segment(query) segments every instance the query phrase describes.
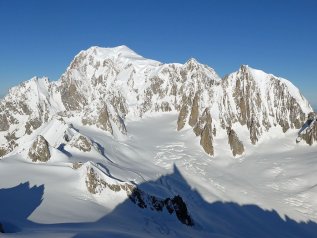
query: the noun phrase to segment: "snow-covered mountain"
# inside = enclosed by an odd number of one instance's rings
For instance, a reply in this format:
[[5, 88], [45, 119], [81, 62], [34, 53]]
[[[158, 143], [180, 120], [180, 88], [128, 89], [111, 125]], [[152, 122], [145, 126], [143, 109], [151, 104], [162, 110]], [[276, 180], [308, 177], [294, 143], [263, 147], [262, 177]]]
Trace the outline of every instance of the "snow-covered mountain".
[[[0, 141], [2, 145], [2, 155], [11, 151], [19, 144], [20, 138], [30, 134], [42, 125], [49, 122], [56, 116], [79, 119], [82, 125], [93, 125], [112, 134], [117, 138], [121, 138], [128, 134], [124, 121], [126, 117], [141, 118], [154, 112], [179, 112], [179, 118], [176, 127], [179, 131], [186, 125], [193, 127], [197, 136], [201, 136], [201, 144], [208, 154], [213, 155], [217, 151], [212, 142], [218, 130], [233, 131], [238, 142], [241, 135], [234, 131], [238, 126], [240, 130], [248, 131], [251, 143], [256, 144], [272, 127], [280, 127], [284, 133], [289, 129], [299, 129], [306, 119], [307, 114], [312, 111], [311, 107], [295, 86], [286, 80], [243, 65], [239, 70], [221, 79], [212, 68], [198, 63], [194, 58], [183, 64], [163, 64], [156, 61], [146, 59], [124, 46], [113, 48], [105, 48], [93, 47], [81, 52], [76, 56], [58, 82], [49, 82], [47, 78], [33, 78], [10, 90], [9, 94], [1, 101], [0, 128]], [[249, 142], [242, 140], [242, 145]], [[205, 120], [207, 114], [209, 119]]]
[[[308, 162], [316, 153], [317, 128], [315, 124], [303, 136], [303, 141], [296, 145], [297, 132], [305, 123], [312, 108], [296, 87], [287, 80], [244, 65], [234, 72], [221, 79], [213, 69], [192, 59], [183, 64], [165, 64], [144, 58], [125, 46], [112, 48], [92, 47], [78, 54], [58, 81], [51, 82], [46, 78], [33, 78], [11, 89], [0, 102], [0, 159], [1, 189], [15, 186], [14, 191], [35, 192], [40, 201], [28, 219], [33, 223], [28, 223], [25, 216], [11, 217], [10, 212], [4, 213], [9, 218], [0, 217], [0, 222], [8, 231], [18, 231], [13, 226], [27, 230], [23, 235], [36, 238], [34, 231], [40, 230], [65, 237], [99, 237], [105, 234], [123, 237], [169, 236], [174, 237], [205, 237], [210, 235], [232, 237], [265, 237], [263, 232], [271, 222], [267, 220], [264, 209], [275, 209], [279, 215], [289, 215], [294, 220], [284, 224], [275, 213], [270, 215], [284, 226], [280, 237], [289, 236], [288, 227], [296, 224], [297, 234], [317, 235], [309, 229], [317, 225], [305, 226], [295, 222], [303, 220], [317, 221], [316, 198], [316, 187], [312, 179], [317, 169], [315, 162]], [[248, 215], [249, 219], [227, 229], [222, 227], [225, 220], [217, 210], [221, 208], [226, 209], [233, 220], [240, 219], [235, 210]], [[247, 236], [247, 230], [237, 230], [241, 226], [249, 226], [257, 214], [261, 216], [252, 236]], [[259, 210], [254, 214], [254, 209], [237, 205], [254, 204]], [[11, 190], [0, 189], [0, 197], [12, 192]], [[127, 232], [129, 225], [139, 227], [132, 233]], [[32, 184], [45, 186], [45, 192], [41, 187], [27, 188]], [[296, 159], [302, 157], [307, 162], [304, 166]], [[218, 201], [225, 202], [221, 204], [211, 203]], [[265, 196], [278, 199], [261, 198]], [[22, 182], [29, 182], [18, 186]], [[63, 223], [55, 225], [41, 225]]]

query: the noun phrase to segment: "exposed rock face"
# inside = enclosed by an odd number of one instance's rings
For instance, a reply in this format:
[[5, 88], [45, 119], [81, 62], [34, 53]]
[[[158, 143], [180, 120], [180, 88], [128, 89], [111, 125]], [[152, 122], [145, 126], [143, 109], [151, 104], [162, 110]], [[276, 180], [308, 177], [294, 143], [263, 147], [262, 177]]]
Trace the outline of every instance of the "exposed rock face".
[[[61, 95], [61, 99], [67, 111], [68, 110], [78, 110], [82, 109], [86, 104], [87, 106], [87, 101], [80, 91], [76, 84], [81, 82], [77, 82], [74, 80], [67, 80], [62, 78], [62, 82], [64, 82], [61, 87], [60, 90]], [[65, 77], [68, 77], [66, 76], [72, 73], [68, 73]]]
[[232, 151], [233, 156], [240, 155], [242, 155], [244, 152], [244, 147], [242, 143], [239, 139], [236, 133], [233, 129], [229, 128], [227, 128], [228, 140], [229, 145], [230, 143], [230, 147]]
[[111, 133], [112, 135], [113, 133], [113, 131], [109, 116], [108, 110], [106, 105], [105, 105], [98, 109], [98, 111], [97, 115], [93, 115], [93, 113], [91, 112], [87, 113], [85, 117], [82, 120], [83, 124], [86, 125], [95, 125], [101, 129], [102, 129]]
[[[225, 77], [222, 81], [216, 82], [213, 86], [214, 90], [197, 100], [198, 91], [196, 91], [192, 106], [191, 116], [188, 123], [193, 129], [196, 135], [201, 135], [201, 143], [205, 150], [209, 154], [213, 154], [212, 143], [211, 128], [214, 136], [216, 136], [216, 131], [215, 127], [209, 126], [196, 119], [197, 112], [202, 109], [202, 106], [208, 104], [204, 98], [212, 102], [216, 101], [217, 105], [211, 103], [211, 107], [216, 109], [220, 113], [215, 115], [220, 125], [224, 129], [235, 123], [239, 123], [247, 126], [252, 144], [256, 144], [259, 140], [263, 133], [267, 132], [270, 128], [279, 125], [285, 133], [289, 128], [300, 128], [301, 124], [305, 121], [305, 116], [311, 108], [296, 88], [291, 83], [284, 79], [278, 78], [272, 75], [266, 74], [262, 71], [253, 69], [243, 65], [240, 70]], [[183, 128], [189, 111], [181, 109], [178, 124], [178, 129]], [[239, 146], [239, 154], [243, 148]], [[223, 92], [221, 94], [217, 93], [219, 91]]]
[[72, 163], [72, 167], [75, 171], [76, 170], [82, 167], [83, 163], [81, 162], [76, 162]]
[[177, 122], [177, 128], [178, 132], [180, 130], [185, 126], [187, 118], [188, 118], [189, 108], [189, 107], [185, 102], [182, 106], [180, 111], [179, 114]]
[[[114, 124], [123, 135], [127, 134], [126, 125], [125, 127], [124, 120], [117, 114], [119, 113], [110, 113], [109, 111], [109, 107], [105, 104], [102, 105], [97, 107], [97, 109], [90, 109], [85, 112], [85, 116], [82, 119], [82, 123], [85, 125], [95, 125], [102, 130], [110, 132], [113, 136], [114, 131], [113, 128]], [[116, 110], [111, 107], [112, 111]]]
[[89, 169], [87, 173], [86, 182], [86, 186], [88, 190], [91, 194], [97, 194], [98, 192], [98, 186], [102, 186], [102, 184], [97, 174], [95, 173], [93, 168], [89, 168]]
[[[24, 82], [10, 90], [7, 96], [0, 101], [0, 131], [7, 131], [3, 139], [0, 136], [0, 145], [2, 153], [0, 154], [4, 154], [4, 150], [3, 147], [8, 147], [7, 143], [16, 144], [19, 142], [9, 142], [12, 140], [16, 141], [18, 139], [15, 135], [31, 134], [33, 130], [37, 129], [39, 127], [45, 122], [47, 122], [52, 114], [49, 107], [49, 98], [48, 94], [51, 89], [50, 84], [47, 78], [32, 78], [31, 80]], [[12, 145], [9, 150], [7, 149], [5, 153], [12, 151]]]
[[203, 148], [206, 153], [212, 156], [214, 155], [213, 139], [211, 126], [208, 124], [206, 124], [201, 134], [201, 137], [200, 144]]
[[312, 122], [315, 124], [313, 125], [312, 126], [311, 130], [310, 130], [301, 136], [304, 141], [308, 144], [311, 145], [315, 142], [317, 141], [317, 122]]
[[[187, 122], [193, 128], [194, 132], [197, 136], [201, 136], [201, 144], [206, 152], [211, 155], [213, 154], [212, 137], [216, 135], [216, 127], [211, 125], [209, 126], [197, 117], [205, 104], [217, 112], [212, 114], [216, 119], [214, 123], [219, 123], [223, 129], [230, 127], [235, 123], [246, 125], [249, 131], [251, 143], [256, 144], [264, 133], [272, 127], [280, 125], [284, 132], [291, 128], [299, 128], [305, 120], [305, 115], [311, 109], [307, 102], [293, 85], [284, 79], [278, 78], [272, 75], [266, 74], [262, 71], [253, 69], [243, 65], [238, 71], [227, 76], [221, 81], [215, 81], [210, 89], [208, 94], [204, 91], [199, 91], [200, 87], [196, 86], [190, 92], [195, 96], [191, 103], [187, 103], [182, 105], [179, 115], [177, 127], [178, 130], [182, 129]], [[205, 96], [198, 97], [202, 92]], [[191, 114], [188, 121], [188, 113]]]
[[91, 151], [92, 145], [91, 141], [89, 139], [82, 135], [78, 135], [80, 136], [73, 138], [71, 142], [70, 141], [70, 145], [84, 152], [88, 152]]
[[223, 103], [220, 108], [221, 110], [221, 118], [224, 118], [224, 126], [229, 126], [238, 121], [242, 125], [247, 125], [250, 132], [250, 139], [253, 144], [256, 144], [263, 133], [273, 126], [280, 125], [285, 133], [290, 128], [300, 128], [301, 124], [305, 121], [306, 115], [311, 108], [299, 92], [297, 88], [285, 79], [278, 78], [272, 75], [266, 74], [262, 71], [253, 69], [244, 65], [236, 72], [231, 74], [223, 79], [222, 83], [223, 93]]
[[189, 122], [188, 122], [191, 127], [195, 126], [198, 120], [199, 112], [199, 95], [197, 92], [196, 94], [193, 101], [192, 106], [191, 112], [189, 120]]
[[43, 162], [47, 162], [50, 158], [51, 156], [48, 142], [46, 140], [43, 136], [39, 135], [34, 141], [29, 151], [28, 155], [33, 162], [37, 162], [38, 161]]
[[42, 125], [42, 123], [39, 118], [33, 118], [35, 119], [31, 119], [27, 122], [26, 123], [25, 127], [26, 131], [25, 129], [26, 134], [30, 135], [32, 132], [34, 130], [38, 128]]
[[152, 195], [150, 195], [137, 188], [134, 188], [129, 196], [130, 200], [141, 208], [143, 209], [148, 207], [152, 210], [158, 211], [160, 212], [164, 210], [162, 209], [166, 209], [169, 213], [169, 214], [173, 214], [175, 212], [177, 217], [180, 222], [188, 226], [192, 226], [195, 224], [194, 223], [188, 212], [188, 210], [186, 204], [183, 200], [179, 195], [175, 196], [172, 198], [161, 199], [156, 197]]
[[[192, 219], [188, 213], [188, 210], [186, 205], [181, 196], [177, 195], [178, 196], [175, 196], [171, 199], [168, 198], [164, 200], [167, 204], [167, 209], [171, 214], [174, 209], [178, 219], [184, 224], [189, 226], [193, 226], [194, 224], [193, 220]], [[172, 206], [170, 205], [171, 203], [172, 205]]]
[[8, 144], [2, 145], [0, 147], [0, 157], [2, 157], [13, 151], [18, 145], [19, 144], [14, 141], [16, 140], [12, 140], [7, 143]]
[[0, 131], [7, 131], [9, 128], [10, 127], [9, 124], [6, 114], [0, 114]]
[[100, 193], [105, 189], [107, 188], [114, 192], [124, 191], [128, 194], [131, 194], [135, 186], [131, 184], [127, 183], [118, 183], [120, 182], [112, 183], [106, 182], [98, 173], [94, 168], [88, 166], [87, 168], [86, 185], [88, 191], [92, 194], [96, 194]]
[[206, 108], [200, 117], [198, 121], [193, 129], [193, 130], [196, 135], [197, 136], [201, 135], [204, 129], [207, 124], [211, 126], [210, 127], [211, 129], [212, 120], [209, 109], [207, 108]]
[[252, 119], [249, 126], [250, 135], [250, 139], [252, 144], [256, 144], [262, 132], [261, 131], [260, 125], [256, 120]]
[[8, 153], [6, 148], [4, 147], [0, 147], [0, 157], [2, 157]]
[[212, 119], [208, 108], [206, 108], [201, 116], [193, 129], [193, 130], [196, 135], [196, 136], [201, 136], [200, 143], [206, 153], [212, 156], [214, 155], [213, 138], [213, 134]]
[[18, 139], [15, 134], [15, 131], [14, 131], [10, 133], [8, 132], [5, 136], [6, 140], [10, 142], [10, 141], [14, 141]]
[[[0, 131], [11, 133], [17, 128], [16, 135], [32, 134], [39, 127], [53, 118], [56, 114], [65, 117], [79, 117], [84, 125], [95, 125], [117, 137], [128, 133], [124, 122], [126, 115], [140, 117], [153, 112], [178, 112], [177, 130], [181, 130], [187, 124], [193, 128], [196, 135], [202, 136], [201, 143], [207, 153], [212, 154], [212, 137], [216, 136], [216, 127], [224, 130], [236, 123], [246, 126], [249, 132], [251, 143], [256, 144], [260, 139], [271, 127], [280, 126], [285, 133], [288, 129], [299, 128], [304, 123], [307, 113], [312, 110], [306, 99], [302, 97], [297, 88], [286, 80], [243, 65], [239, 70], [221, 79], [211, 67], [198, 63], [194, 58], [183, 64], [164, 64], [152, 60], [146, 59], [124, 46], [113, 48], [107, 48], [93, 47], [81, 52], [76, 56], [58, 82], [49, 82], [47, 78], [34, 78], [11, 89], [9, 93], [0, 103]], [[213, 120], [213, 125], [206, 124], [198, 126], [201, 112], [209, 107]], [[0, 146], [5, 144], [9, 141], [4, 138], [5, 133], [0, 136]]]
[[62, 103], [63, 103], [66, 110], [71, 111], [81, 110], [85, 106], [89, 103], [85, 95], [88, 89], [84, 83], [80, 80], [80, 76], [83, 76], [87, 69], [87, 65], [83, 65], [84, 61], [88, 58], [85, 54], [81, 52], [75, 58], [71, 63], [69, 67], [66, 72], [62, 75], [61, 79], [61, 83], [59, 89]]
[[139, 207], [143, 209], [148, 208], [155, 211], [161, 212], [165, 209], [171, 214], [175, 213], [179, 221], [184, 224], [193, 227], [194, 223], [188, 212], [187, 207], [181, 196], [177, 195], [172, 198], [168, 198], [162, 199], [155, 196], [149, 194], [136, 187], [136, 186], [129, 183], [110, 183], [101, 178], [98, 174], [92, 167], [88, 167], [86, 179], [86, 183], [87, 189], [91, 194], [95, 194], [100, 193], [107, 188], [114, 192], [120, 192], [124, 191], [133, 203]]

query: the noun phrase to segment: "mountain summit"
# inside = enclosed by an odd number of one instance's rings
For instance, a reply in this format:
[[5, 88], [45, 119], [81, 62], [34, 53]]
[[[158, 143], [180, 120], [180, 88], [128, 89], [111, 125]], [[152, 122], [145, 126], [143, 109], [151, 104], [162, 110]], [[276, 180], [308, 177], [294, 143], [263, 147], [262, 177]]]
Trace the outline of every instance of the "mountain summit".
[[82, 237], [267, 237], [316, 237], [317, 217], [316, 155], [317, 123], [312, 123], [316, 117], [307, 101], [293, 84], [285, 79], [243, 65], [236, 71], [222, 78], [210, 67], [192, 59], [183, 64], [165, 64], [142, 57], [125, 46], [112, 48], [92, 47], [77, 54], [59, 80], [51, 82], [46, 78], [35, 77], [12, 88], [0, 102], [0, 202], [0, 232], [19, 232], [18, 237], [30, 238], [51, 236], [59, 238]]
[[[234, 156], [242, 154], [246, 143], [257, 144], [273, 128], [280, 129], [281, 133], [286, 132], [290, 129], [299, 129], [306, 119], [307, 114], [313, 110], [307, 101], [293, 84], [287, 80], [252, 68], [246, 65], [242, 65], [239, 70], [221, 79], [213, 69], [192, 59], [183, 64], [165, 64], [152, 60], [146, 59], [124, 45], [112, 48], [103, 48], [94, 46], [78, 54], [58, 81], [51, 82], [46, 78], [33, 78], [11, 89], [0, 103], [0, 155], [3, 156], [11, 152], [16, 151], [24, 144], [35, 139], [56, 117], [67, 125], [71, 122], [76, 128], [76, 124], [83, 126], [92, 126], [111, 134], [117, 139], [121, 139], [129, 135], [126, 125], [126, 118], [138, 119], [160, 112], [178, 112], [178, 119], [174, 129], [193, 128], [194, 133], [200, 137], [200, 143], [207, 154], [214, 155], [218, 152], [213, 142], [214, 138], [226, 136], [231, 149]], [[68, 126], [55, 129], [62, 130]], [[66, 131], [59, 132], [66, 135]], [[249, 138], [244, 137], [247, 133]]]

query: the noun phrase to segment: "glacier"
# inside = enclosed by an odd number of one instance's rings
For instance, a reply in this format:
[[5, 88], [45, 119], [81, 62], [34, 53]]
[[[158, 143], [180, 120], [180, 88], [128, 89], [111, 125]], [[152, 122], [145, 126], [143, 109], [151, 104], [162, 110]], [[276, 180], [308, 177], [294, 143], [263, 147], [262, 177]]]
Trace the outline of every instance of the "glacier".
[[[309, 103], [290, 81], [243, 64], [236, 72], [220, 78], [215, 70], [192, 59], [183, 64], [176, 63], [164, 64], [154, 60], [146, 59], [125, 46], [112, 48], [92, 47], [79, 53], [74, 59], [58, 81], [35, 77], [11, 89], [0, 102], [0, 200], [3, 207], [0, 211], [0, 223], [5, 232], [4, 237], [238, 237], [315, 237], [317, 224], [316, 155], [316, 126], [300, 143], [296, 143], [297, 133], [313, 110]], [[33, 160], [44, 155], [45, 160]]]

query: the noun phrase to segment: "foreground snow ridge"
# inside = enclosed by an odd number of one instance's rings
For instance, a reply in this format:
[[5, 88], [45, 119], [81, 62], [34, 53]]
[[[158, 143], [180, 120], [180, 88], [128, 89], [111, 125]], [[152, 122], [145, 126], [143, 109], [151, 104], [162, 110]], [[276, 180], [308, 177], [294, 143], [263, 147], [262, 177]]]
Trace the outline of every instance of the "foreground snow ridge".
[[[92, 47], [77, 54], [59, 81], [51, 82], [46, 78], [34, 78], [11, 89], [9, 93], [0, 103], [0, 232], [9, 237], [201, 237], [316, 237], [317, 205], [316, 175], [317, 169], [316, 153], [317, 123], [308, 124], [307, 115], [313, 115], [311, 106], [294, 85], [285, 79], [242, 65], [237, 72], [232, 73], [221, 79], [213, 69], [192, 59], [184, 64], [165, 64], [144, 58], [125, 46], [112, 48]], [[296, 142], [299, 130], [301, 139]]]

